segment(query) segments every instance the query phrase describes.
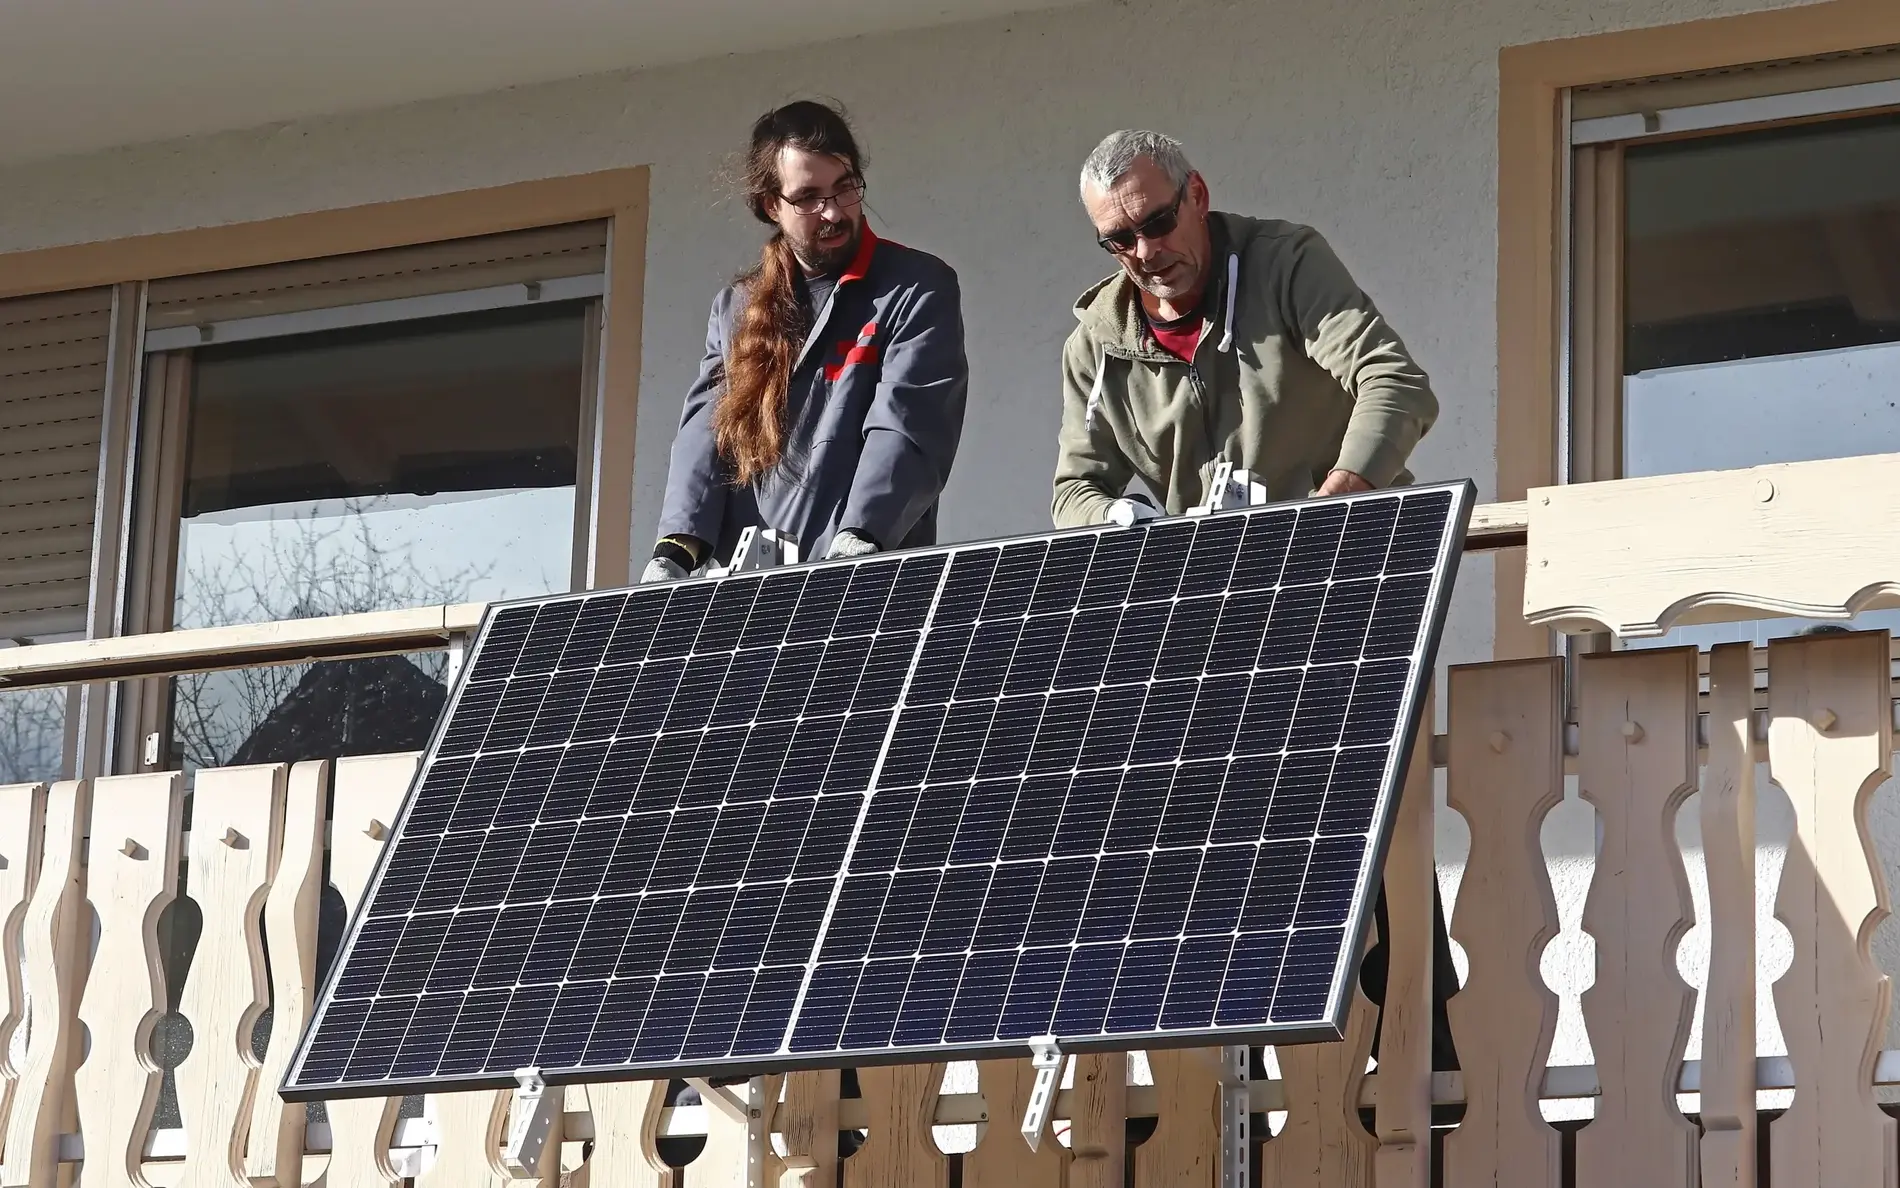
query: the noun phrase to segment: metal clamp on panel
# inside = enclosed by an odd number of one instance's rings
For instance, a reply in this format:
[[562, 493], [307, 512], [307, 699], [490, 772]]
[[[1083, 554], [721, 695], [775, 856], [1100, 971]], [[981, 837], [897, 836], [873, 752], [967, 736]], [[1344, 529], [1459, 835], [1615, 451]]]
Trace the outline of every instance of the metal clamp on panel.
[[1246, 1046], [1226, 1046], [1221, 1049], [1220, 1089], [1220, 1188], [1247, 1188], [1249, 1183], [1251, 1098], [1250, 1093], [1250, 1048]]
[[1216, 462], [1205, 500], [1185, 513], [1190, 516], [1201, 515], [1233, 508], [1259, 505], [1268, 502], [1268, 490], [1264, 483], [1256, 481], [1249, 470], [1235, 468], [1229, 460]]
[[801, 558], [797, 541], [776, 529], [751, 526], [742, 531], [735, 546], [730, 562], [723, 567], [715, 566], [708, 569], [707, 577], [720, 577], [734, 573], [797, 564]]
[[502, 1154], [502, 1162], [511, 1179], [539, 1179], [542, 1173], [541, 1162], [554, 1120], [561, 1110], [563, 1095], [558, 1087], [550, 1088], [542, 1078], [540, 1069], [536, 1067], [516, 1070], [517, 1087], [511, 1102], [508, 1131]]
[[1026, 1142], [1032, 1151], [1038, 1150], [1059, 1090], [1065, 1059], [1054, 1036], [1031, 1039], [1032, 1064], [1037, 1072], [1026, 1108], [1021, 1131]]

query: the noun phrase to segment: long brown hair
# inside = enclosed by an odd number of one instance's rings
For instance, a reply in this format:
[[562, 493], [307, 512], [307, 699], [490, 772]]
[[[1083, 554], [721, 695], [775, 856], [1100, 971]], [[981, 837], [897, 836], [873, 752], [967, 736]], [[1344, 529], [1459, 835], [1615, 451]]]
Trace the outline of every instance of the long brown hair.
[[[797, 290], [798, 263], [782, 232], [777, 230], [762, 248], [760, 264], [739, 279], [747, 295], [737, 318], [725, 366], [725, 387], [713, 410], [712, 421], [717, 449], [732, 467], [734, 483], [744, 486], [777, 468], [783, 457], [788, 387], [802, 336], [802, 313]], [[794, 147], [839, 158], [861, 177], [863, 162], [855, 139], [842, 112], [822, 103], [804, 99], [770, 111], [755, 121], [744, 169], [745, 199], [757, 219], [771, 225], [766, 203], [779, 194], [778, 159], [783, 148]]]

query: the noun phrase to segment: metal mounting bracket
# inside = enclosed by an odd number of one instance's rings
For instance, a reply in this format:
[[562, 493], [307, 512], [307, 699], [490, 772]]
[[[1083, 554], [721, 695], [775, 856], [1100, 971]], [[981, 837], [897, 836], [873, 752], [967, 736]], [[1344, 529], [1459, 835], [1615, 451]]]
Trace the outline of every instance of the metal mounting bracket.
[[1036, 1074], [1023, 1119], [1021, 1133], [1032, 1151], [1038, 1150], [1060, 1088], [1061, 1077], [1066, 1061], [1054, 1036], [1034, 1038], [1030, 1042], [1032, 1061]]
[[1257, 505], [1269, 502], [1266, 484], [1256, 481], [1249, 470], [1235, 468], [1230, 461], [1223, 460], [1216, 463], [1204, 502], [1188, 510], [1187, 515], [1203, 515], [1231, 508]]
[[696, 1091], [707, 1108], [718, 1111], [732, 1121], [745, 1123], [746, 1129], [746, 1188], [765, 1188], [765, 1162], [770, 1142], [770, 1120], [766, 1098], [766, 1080], [762, 1077], [752, 1077], [747, 1082], [743, 1099], [729, 1087], [712, 1084], [704, 1077], [686, 1077], [684, 1081]]
[[739, 572], [765, 569], [799, 563], [800, 553], [797, 541], [775, 529], [754, 527], [742, 530], [729, 563], [723, 567], [715, 566], [708, 569], [707, 576], [720, 577]]
[[515, 1071], [517, 1086], [510, 1107], [509, 1125], [501, 1160], [511, 1179], [539, 1179], [542, 1173], [541, 1163], [554, 1119], [561, 1111], [563, 1095], [560, 1089], [546, 1085], [537, 1066]]
[[730, 1088], [712, 1085], [707, 1079], [699, 1077], [683, 1078], [699, 1095], [703, 1104], [711, 1109], [715, 1109], [735, 1121], [747, 1121], [748, 1106]]
[[1250, 1048], [1243, 1046], [1225, 1046], [1221, 1050], [1220, 1101], [1220, 1188], [1248, 1188], [1250, 1167], [1250, 1124], [1251, 1108], [1250, 1085]]

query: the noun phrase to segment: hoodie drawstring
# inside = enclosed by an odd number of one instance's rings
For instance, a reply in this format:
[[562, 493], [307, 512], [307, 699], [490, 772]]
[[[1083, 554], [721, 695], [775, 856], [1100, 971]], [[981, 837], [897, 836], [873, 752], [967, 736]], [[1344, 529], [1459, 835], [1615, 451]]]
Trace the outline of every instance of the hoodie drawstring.
[[1218, 352], [1227, 353], [1232, 347], [1239, 262], [1237, 253], [1230, 253], [1228, 260], [1224, 333], [1217, 347]]

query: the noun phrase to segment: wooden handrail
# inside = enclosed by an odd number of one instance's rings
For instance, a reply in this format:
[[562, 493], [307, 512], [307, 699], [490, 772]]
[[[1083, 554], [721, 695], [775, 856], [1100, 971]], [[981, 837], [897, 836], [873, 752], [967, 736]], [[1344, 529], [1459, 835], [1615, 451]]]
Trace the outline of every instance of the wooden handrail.
[[[0, 689], [24, 689], [447, 649], [456, 635], [475, 631], [486, 604], [467, 603], [368, 613], [205, 628], [36, 645], [0, 650]], [[1476, 506], [1465, 538], [1468, 552], [1524, 547], [1528, 531], [1528, 504], [1521, 501]]]

